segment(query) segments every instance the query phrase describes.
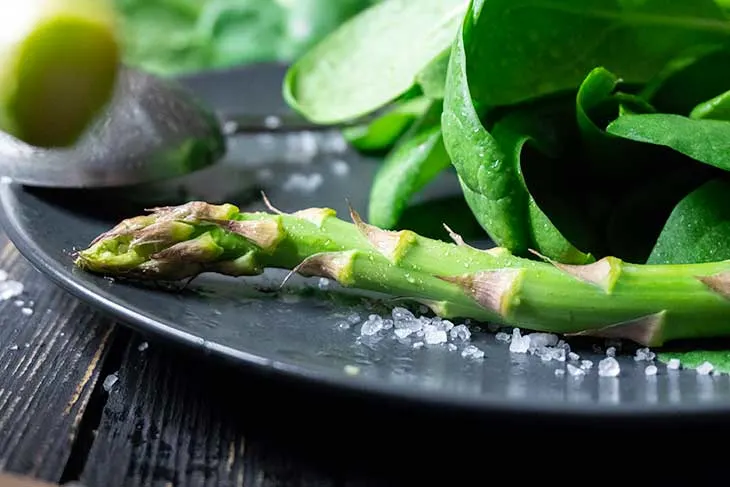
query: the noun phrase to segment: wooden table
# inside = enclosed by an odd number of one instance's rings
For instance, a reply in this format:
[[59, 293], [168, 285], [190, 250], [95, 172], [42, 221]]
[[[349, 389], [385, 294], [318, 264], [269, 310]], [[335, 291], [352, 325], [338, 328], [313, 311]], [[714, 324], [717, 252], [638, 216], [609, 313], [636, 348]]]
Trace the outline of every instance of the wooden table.
[[[373, 403], [358, 397], [330, 396], [321, 391], [246, 373], [139, 334], [116, 323], [68, 295], [31, 266], [0, 233], [0, 268], [26, 287], [21, 296], [0, 302], [0, 470], [57, 483], [80, 482], [87, 487], [142, 486], [333, 486], [354, 487], [420, 484], [440, 473], [453, 481], [472, 472], [484, 480], [486, 460], [505, 448], [506, 457], [513, 456], [512, 441], [518, 439], [520, 448], [537, 448], [541, 458], [567, 458], [565, 448], [546, 448], [545, 438], [572, 438], [569, 428], [533, 417], [504, 417], [478, 424], [465, 414], [450, 416], [446, 411], [417, 411], [407, 404]], [[589, 421], [578, 424], [578, 438], [620, 438], [622, 433], [615, 425]], [[599, 442], [590, 439], [591, 449], [583, 453], [595, 456]], [[626, 433], [633, 437], [656, 434], [658, 430]], [[505, 457], [489, 469], [506, 469]], [[574, 463], [581, 449], [572, 449], [569, 456]], [[25, 305], [34, 312], [22, 312]]]

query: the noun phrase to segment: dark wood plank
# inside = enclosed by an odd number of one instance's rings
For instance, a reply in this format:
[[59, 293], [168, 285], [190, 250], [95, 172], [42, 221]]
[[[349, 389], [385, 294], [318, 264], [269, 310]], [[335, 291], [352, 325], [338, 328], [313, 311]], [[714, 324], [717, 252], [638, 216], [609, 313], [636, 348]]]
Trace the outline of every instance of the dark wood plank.
[[[20, 282], [25, 286], [22, 295], [0, 302], [0, 469], [57, 482], [61, 477], [71, 452], [82, 418], [100, 374], [100, 370], [111, 341], [114, 326], [51, 283], [31, 266], [2, 235], [0, 239], [0, 268], [7, 272], [9, 280]], [[23, 307], [33, 310], [23, 312]]]
[[334, 484], [331, 480], [275, 450], [249, 443], [244, 437], [246, 422], [255, 419], [237, 406], [232, 399], [233, 388], [219, 372], [201, 363], [200, 357], [190, 356], [151, 342], [148, 349], [140, 350], [142, 342], [138, 340], [130, 343], [117, 374], [118, 379], [110, 391], [97, 434], [80, 481], [88, 487], [141, 486], [179, 487], [218, 486], [328, 486]]

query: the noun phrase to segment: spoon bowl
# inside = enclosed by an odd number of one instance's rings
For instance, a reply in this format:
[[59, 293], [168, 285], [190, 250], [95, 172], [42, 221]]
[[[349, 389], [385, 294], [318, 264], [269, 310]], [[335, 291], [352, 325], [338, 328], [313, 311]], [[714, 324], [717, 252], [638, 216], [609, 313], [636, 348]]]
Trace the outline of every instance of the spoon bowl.
[[0, 132], [0, 175], [21, 184], [31, 186], [65, 188], [88, 188], [117, 187], [158, 181], [184, 175], [216, 163], [226, 153], [226, 139], [221, 128], [221, 122], [211, 110], [175, 81], [162, 78], [124, 66], [120, 71], [114, 94], [108, 106], [74, 146], [66, 148], [48, 149], [31, 146], [5, 133]]

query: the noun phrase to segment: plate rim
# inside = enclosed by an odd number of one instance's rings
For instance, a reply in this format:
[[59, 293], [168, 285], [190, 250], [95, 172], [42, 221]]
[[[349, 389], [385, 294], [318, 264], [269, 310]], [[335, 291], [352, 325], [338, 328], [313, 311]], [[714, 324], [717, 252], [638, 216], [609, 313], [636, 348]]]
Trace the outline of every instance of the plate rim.
[[[105, 296], [74, 278], [73, 270], [45, 252], [33, 240], [19, 218], [16, 193], [24, 190], [22, 185], [3, 179], [0, 183], [0, 222], [9, 240], [26, 260], [43, 275], [66, 292], [93, 308], [102, 312], [120, 324], [144, 334], [156, 336], [160, 341], [183, 346], [206, 361], [211, 355], [236, 367], [269, 377], [273, 374], [275, 380], [291, 380], [309, 387], [323, 387], [331, 391], [361, 396], [381, 402], [390, 401], [405, 402], [417, 407], [440, 408], [446, 410], [456, 410], [479, 415], [539, 414], [546, 419], [622, 419], [627, 420], [676, 419], [695, 419], [730, 414], [730, 402], [663, 404], [654, 405], [623, 403], [617, 405], [562, 402], [517, 401], [508, 398], [489, 395], [459, 396], [437, 390], [419, 390], [408, 386], [402, 387], [358, 375], [338, 374], [316, 371], [296, 364], [270, 359], [218, 343], [208, 341], [194, 334], [175, 328], [112, 296]], [[226, 76], [226, 72], [207, 74], [213, 76]], [[206, 76], [198, 72], [197, 77]]]

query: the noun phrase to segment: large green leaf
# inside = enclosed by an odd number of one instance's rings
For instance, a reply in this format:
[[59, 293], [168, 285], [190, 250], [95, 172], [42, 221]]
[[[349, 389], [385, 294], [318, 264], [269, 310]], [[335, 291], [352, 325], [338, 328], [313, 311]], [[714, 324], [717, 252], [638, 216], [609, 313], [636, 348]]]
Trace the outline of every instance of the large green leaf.
[[468, 4], [468, 0], [388, 0], [369, 8], [345, 23], [301, 57], [288, 71], [284, 84], [284, 97], [291, 106], [311, 121], [318, 123], [337, 123], [357, 119], [386, 105], [413, 86], [419, 73], [450, 46]]
[[608, 125], [607, 131], [612, 134], [636, 141], [668, 147], [693, 159], [724, 170], [730, 170], [730, 122], [717, 120], [694, 120], [683, 116], [672, 114], [628, 114], [619, 117]]
[[474, 0], [473, 21], [467, 32], [466, 56], [469, 60], [469, 82], [473, 97], [478, 107], [507, 105], [564, 90], [574, 90], [591, 69], [600, 66], [620, 75], [627, 84], [645, 83], [679, 53], [693, 46], [726, 42], [730, 37], [730, 23], [720, 8], [711, 0]]
[[563, 125], [552, 123], [553, 103], [536, 108], [526, 107], [508, 113], [488, 131], [482, 123], [472, 102], [467, 74], [468, 62], [464, 47], [464, 32], [468, 30], [469, 14], [461, 33], [457, 35], [450, 58], [442, 120], [442, 130], [447, 151], [458, 173], [465, 197], [476, 218], [496, 244], [507, 248], [517, 254], [526, 254], [530, 248], [562, 261], [587, 261], [590, 257], [578, 251], [555, 227], [533, 199], [523, 178], [521, 157], [526, 143], [549, 152], [554, 151], [558, 136], [552, 132]]
[[713, 180], [705, 184], [684, 198], [675, 208], [667, 221], [647, 262], [651, 264], [683, 264], [713, 262], [730, 259], [730, 183], [722, 180]]

